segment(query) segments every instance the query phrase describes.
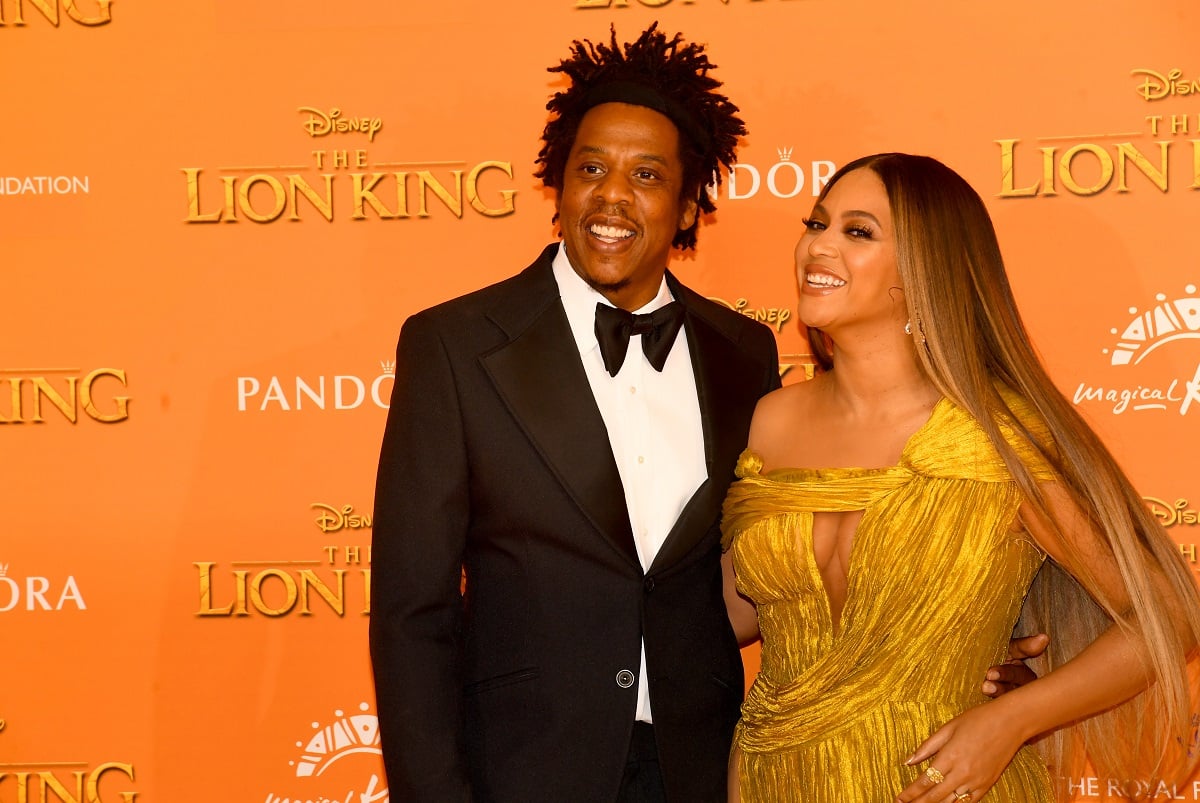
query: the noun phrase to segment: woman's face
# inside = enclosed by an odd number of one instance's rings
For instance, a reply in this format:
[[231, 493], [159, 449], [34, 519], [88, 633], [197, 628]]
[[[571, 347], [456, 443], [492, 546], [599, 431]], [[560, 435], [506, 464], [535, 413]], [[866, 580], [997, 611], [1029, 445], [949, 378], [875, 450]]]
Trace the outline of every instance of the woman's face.
[[895, 237], [886, 189], [878, 176], [868, 168], [861, 168], [844, 175], [813, 209], [795, 253], [800, 296], [798, 316], [806, 326], [820, 328], [832, 336], [851, 327], [894, 325], [900, 332], [908, 318], [896, 262]]

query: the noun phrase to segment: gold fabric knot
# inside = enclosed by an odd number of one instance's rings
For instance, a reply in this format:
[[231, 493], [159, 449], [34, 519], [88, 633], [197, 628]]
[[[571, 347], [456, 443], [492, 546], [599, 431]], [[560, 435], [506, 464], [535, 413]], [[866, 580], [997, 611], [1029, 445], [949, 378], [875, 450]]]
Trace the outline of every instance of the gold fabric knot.
[[751, 476], [756, 476], [760, 474], [763, 466], [763, 461], [760, 455], [750, 449], [745, 449], [740, 455], [735, 468], [735, 476], [741, 479]]

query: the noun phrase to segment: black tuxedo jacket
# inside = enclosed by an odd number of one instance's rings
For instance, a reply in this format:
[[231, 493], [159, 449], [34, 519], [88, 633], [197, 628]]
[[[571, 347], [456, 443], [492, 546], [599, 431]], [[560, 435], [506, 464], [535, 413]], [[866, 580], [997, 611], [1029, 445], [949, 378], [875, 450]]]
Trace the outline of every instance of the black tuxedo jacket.
[[687, 308], [685, 326], [696, 376], [709, 478], [693, 496], [646, 573], [637, 557], [618, 471], [552, 276], [556, 243], [516, 277], [412, 316], [400, 332], [394, 390], [381, 452], [374, 507], [370, 639], [384, 758], [393, 801], [601, 802], [616, 799], [635, 717], [636, 690], [625, 671], [637, 674], [643, 638], [660, 766], [669, 800], [685, 803], [724, 800], [728, 750], [744, 687], [740, 654], [722, 604], [718, 525], [720, 509], [758, 397], [779, 384], [776, 345], [770, 329], [687, 290], [668, 275], [672, 292]]

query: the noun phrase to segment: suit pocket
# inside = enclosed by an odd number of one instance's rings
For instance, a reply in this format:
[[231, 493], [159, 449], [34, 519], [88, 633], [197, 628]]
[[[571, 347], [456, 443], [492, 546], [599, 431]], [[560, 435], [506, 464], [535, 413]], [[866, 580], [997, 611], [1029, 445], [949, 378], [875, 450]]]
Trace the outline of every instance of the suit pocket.
[[732, 683], [714, 674], [710, 676], [713, 682], [720, 688], [726, 691], [733, 691], [735, 687]]
[[464, 688], [464, 694], [468, 696], [477, 695], [481, 693], [515, 684], [529, 681], [538, 677], [539, 673], [536, 667], [529, 667], [466, 684]]

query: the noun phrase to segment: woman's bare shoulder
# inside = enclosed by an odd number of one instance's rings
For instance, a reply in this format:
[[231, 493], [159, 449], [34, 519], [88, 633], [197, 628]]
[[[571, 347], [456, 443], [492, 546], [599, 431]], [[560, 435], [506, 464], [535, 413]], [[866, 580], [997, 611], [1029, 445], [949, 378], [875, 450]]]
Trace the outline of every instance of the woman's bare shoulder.
[[789, 442], [813, 426], [814, 399], [821, 383], [818, 378], [787, 385], [768, 394], [759, 401], [752, 420], [749, 439], [749, 447], [760, 454], [766, 456], [775, 451], [772, 447], [783, 442]]

